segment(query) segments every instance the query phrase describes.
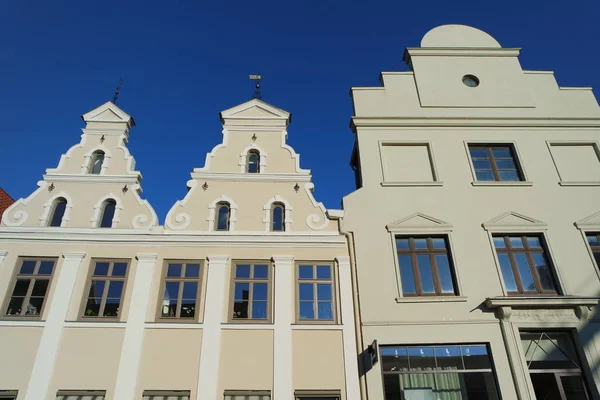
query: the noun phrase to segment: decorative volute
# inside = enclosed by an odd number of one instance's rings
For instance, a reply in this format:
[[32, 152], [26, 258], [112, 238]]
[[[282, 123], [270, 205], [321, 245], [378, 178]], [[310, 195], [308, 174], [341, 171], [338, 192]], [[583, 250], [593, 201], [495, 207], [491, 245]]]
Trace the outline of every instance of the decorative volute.
[[230, 209], [228, 232], [272, 232], [272, 213], [274, 204], [285, 208], [285, 228], [275, 234], [308, 231], [337, 231], [337, 225], [328, 219], [325, 207], [314, 199], [310, 171], [300, 168], [300, 157], [287, 143], [287, 127], [291, 120], [291, 114], [256, 98], [247, 102], [221, 112], [220, 117], [223, 127], [223, 141], [207, 154], [204, 167], [194, 169], [188, 184], [189, 190], [185, 198], [174, 205], [166, 216], [165, 226], [166, 230], [216, 231], [218, 209], [220, 204], [226, 204]]
[[[27, 198], [18, 200], [3, 214], [2, 225], [9, 226], [46, 226], [76, 228], [95, 228], [101, 225], [107, 203], [114, 203], [114, 217], [107, 223], [113, 228], [148, 229], [158, 224], [157, 216], [148, 202], [141, 199], [141, 173], [135, 170], [135, 161], [126, 146], [131, 128], [135, 126], [134, 119], [110, 101], [81, 116], [87, 126], [83, 130], [80, 143], [73, 146], [61, 157], [57, 167], [47, 169], [42, 181], [38, 182], [39, 188]], [[52, 221], [59, 202], [66, 202], [62, 219]]]

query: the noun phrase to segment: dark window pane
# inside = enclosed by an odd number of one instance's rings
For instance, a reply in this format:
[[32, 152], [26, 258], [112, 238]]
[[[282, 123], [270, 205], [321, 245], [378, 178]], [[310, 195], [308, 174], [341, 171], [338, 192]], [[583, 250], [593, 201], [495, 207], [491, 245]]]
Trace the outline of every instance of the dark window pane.
[[163, 297], [165, 299], [177, 299], [178, 297], [180, 283], [178, 282], [166, 282], [165, 287], [165, 289]]
[[475, 159], [474, 161], [473, 159], [474, 168], [477, 170], [490, 170], [492, 169], [491, 162], [487, 159]]
[[409, 360], [411, 369], [418, 368], [435, 368], [434, 348], [430, 347], [408, 347]]
[[106, 302], [104, 310], [103, 316], [110, 317], [114, 317], [118, 316], [118, 314], [120, 303], [120, 299], [107, 299]]
[[454, 283], [449, 261], [447, 254], [439, 254], [435, 256], [436, 262], [438, 268], [440, 285], [441, 287], [442, 293], [454, 293]]
[[330, 284], [323, 284], [319, 283], [318, 285], [317, 283], [317, 299], [320, 300], [332, 300], [332, 285]]
[[300, 301], [299, 314], [299, 318], [302, 319], [314, 319], [314, 303], [312, 302], [306, 302], [302, 301], [301, 303]]
[[537, 289], [530, 267], [526, 254], [520, 253], [513, 254], [514, 255], [521, 280], [525, 291], [537, 291]]
[[95, 299], [89, 298], [86, 305], [86, 311], [85, 309], [84, 315], [89, 317], [98, 316], [99, 314], [101, 299], [97, 298]]
[[182, 271], [182, 264], [173, 264], [169, 263], [168, 265], [167, 272], [167, 277], [181, 277]]
[[513, 248], [522, 248], [524, 247], [523, 242], [521, 237], [509, 237], [510, 245]]
[[93, 275], [98, 276], [107, 276], [108, 274], [109, 267], [109, 263], [107, 262], [96, 262], [94, 271]]
[[200, 265], [198, 264], [187, 264], [185, 270], [185, 277], [190, 278], [198, 278], [199, 276], [200, 269]]
[[268, 287], [267, 283], [254, 283], [253, 286], [253, 300], [262, 300], [266, 301], [268, 297]]
[[252, 304], [252, 319], [266, 319], [267, 317], [267, 302], [265, 301], [253, 301]]
[[313, 284], [300, 284], [299, 287], [299, 300], [302, 301], [310, 300], [310, 301], [314, 300], [314, 295]]
[[124, 282], [122, 281], [110, 281], [107, 297], [112, 298], [120, 298], [122, 293]]
[[470, 147], [469, 150], [472, 158], [487, 158], [488, 156], [488, 152], [486, 148]]
[[104, 204], [104, 208], [100, 225], [101, 228], [108, 228], [112, 227], [112, 224], [115, 212], [116, 204], [113, 200], [109, 200]]
[[499, 171], [499, 176], [501, 181], [519, 181], [520, 179], [519, 175], [518, 175], [517, 171], [511, 170], [503, 170]]
[[277, 231], [283, 231], [284, 229], [284, 212], [283, 207], [279, 206], [274, 206], [272, 213], [273, 218], [272, 225], [272, 230]]
[[44, 300], [44, 298], [42, 297], [32, 297], [29, 299], [29, 303], [26, 308], [25, 315], [32, 315], [37, 316], [35, 315], [40, 315]]
[[162, 304], [161, 316], [164, 317], [176, 317], [177, 305], [177, 300], [175, 299], [163, 299]]
[[102, 297], [104, 292], [105, 282], [106, 281], [96, 280], [92, 280], [90, 286], [88, 297], [92, 298], [93, 297]]
[[486, 369], [491, 368], [491, 363], [490, 359], [488, 355], [487, 346], [483, 345], [466, 345], [461, 347], [462, 353], [465, 366], [466, 369]]
[[416, 250], [417, 249], [427, 249], [427, 239], [425, 238], [415, 238], [414, 240]]
[[535, 394], [536, 399], [544, 399], [555, 400], [553, 399], [561, 400], [560, 391], [554, 374], [546, 373], [537, 373], [533, 374], [530, 374], [531, 379]]
[[505, 286], [508, 292], [517, 292], [518, 290], [516, 282], [512, 268], [510, 262], [508, 254], [498, 254], [498, 258], [500, 263], [501, 270]]
[[480, 170], [482, 171], [476, 171], [476, 177], [477, 181], [495, 181], [495, 179], [494, 175], [492, 171]]
[[235, 300], [249, 300], [249, 283], [236, 283], [235, 285], [234, 292], [234, 296]]
[[433, 272], [431, 266], [430, 259], [429, 255], [417, 255], [418, 266], [421, 283], [422, 292], [427, 294], [431, 293], [435, 293], [435, 290], [433, 276]]
[[586, 392], [585, 386], [581, 376], [577, 375], [566, 375], [560, 377], [562, 385], [568, 400], [587, 400], [588, 398]]
[[125, 263], [114, 263], [112, 272], [112, 276], [125, 276], [127, 268], [127, 264]]
[[218, 208], [217, 225], [217, 230], [228, 230], [229, 228], [229, 219], [230, 211], [229, 206], [225, 205], [223, 205]]
[[49, 280], [43, 279], [37, 279], [34, 285], [31, 296], [40, 297], [44, 297], [48, 288]]
[[533, 253], [532, 255], [537, 273], [538, 273], [541, 284], [543, 290], [554, 291], [555, 287], [554, 282], [550, 268], [545, 258], [543, 253]]
[[198, 289], [198, 283], [196, 282], [185, 282], [183, 287], [183, 293], [182, 298], [185, 299], [194, 299], [197, 297]]
[[255, 173], [259, 172], [259, 155], [256, 153], [252, 152], [248, 154], [248, 172], [251, 173]]
[[25, 275], [33, 274], [35, 269], [36, 261], [29, 260], [25, 260], [24, 262], [23, 260], [20, 270], [19, 274], [27, 274]]
[[590, 235], [587, 235], [588, 244], [591, 246], [600, 246], [600, 243], [598, 239], [598, 236], [594, 234]]
[[196, 304], [195, 300], [191, 299], [187, 300], [183, 300], [182, 303], [180, 315], [183, 318], [193, 318], [195, 315]]
[[27, 293], [31, 280], [27, 279], [18, 279], [15, 284], [14, 290], [13, 291], [12, 296], [25, 296]]
[[324, 302], [320, 301], [319, 303], [318, 301], [318, 319], [323, 320], [333, 320], [333, 316], [332, 303], [330, 302]]
[[446, 249], [446, 243], [444, 238], [432, 238], [433, 246], [434, 249]]
[[396, 241], [397, 249], [400, 250], [404, 250], [409, 249], [409, 239], [397, 239]]
[[437, 362], [439, 368], [444, 368], [463, 369], [463, 365], [462, 361], [461, 350], [459, 346], [445, 346], [441, 347], [435, 347], [435, 354]]
[[254, 278], [261, 279], [267, 279], [268, 277], [268, 266], [266, 265], [255, 265], [254, 268]]
[[42, 261], [41, 260], [40, 265], [38, 272], [39, 275], [51, 275], [53, 270], [54, 265], [54, 261]]
[[496, 158], [512, 158], [512, 154], [510, 148], [495, 148], [493, 149], [492, 150], [493, 156]]
[[596, 261], [596, 264], [599, 268], [600, 266], [600, 251], [597, 251], [593, 253], [595, 261]]
[[313, 266], [301, 265], [299, 267], [299, 279], [313, 279]]
[[494, 237], [493, 239], [495, 248], [506, 248], [504, 237]]
[[515, 162], [511, 159], [496, 159], [496, 165], [498, 169], [505, 170], [516, 170]]
[[250, 278], [250, 266], [248, 265], [237, 265], [236, 268], [236, 278]]
[[50, 222], [50, 226], [53, 227], [60, 227], [66, 208], [67, 203], [66, 200], [62, 199], [55, 204], [52, 217]]
[[241, 301], [235, 301], [234, 304], [233, 318], [239, 318], [244, 319], [248, 318], [248, 313], [249, 305], [248, 301], [243, 301], [239, 300]]
[[317, 266], [317, 279], [322, 279], [327, 280], [331, 279], [331, 266]]
[[20, 314], [22, 309], [22, 305], [24, 298], [22, 297], [12, 297], [9, 303], [7, 308], [6, 315], [18, 315]]
[[399, 255], [398, 259], [399, 261], [400, 273], [402, 285], [402, 290], [404, 294], [416, 294], [416, 288], [413, 269], [412, 264], [411, 255]]

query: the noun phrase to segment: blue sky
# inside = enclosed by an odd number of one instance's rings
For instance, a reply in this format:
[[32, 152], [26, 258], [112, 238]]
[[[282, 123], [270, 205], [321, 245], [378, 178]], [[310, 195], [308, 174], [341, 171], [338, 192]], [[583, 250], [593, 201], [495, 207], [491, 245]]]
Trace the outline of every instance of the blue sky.
[[[18, 1], [3, 1], [0, 12], [1, 143], [0, 186], [15, 198], [25, 197], [34, 190], [46, 168], [55, 167], [61, 154], [78, 141], [83, 123], [78, 116], [109, 100], [120, 76], [124, 79], [119, 105], [138, 122], [131, 133], [129, 147], [143, 176], [143, 195], [154, 206], [161, 222], [173, 203], [184, 196], [191, 169], [202, 166], [207, 152], [222, 139], [218, 112], [250, 99], [253, 88], [246, 75], [259, 71], [264, 75], [263, 100], [293, 113], [288, 142], [301, 154], [301, 167], [312, 169], [316, 198], [330, 208], [340, 208], [341, 197], [353, 190], [353, 175], [348, 165], [354, 137], [348, 127], [352, 111], [349, 87], [378, 85], [379, 71], [407, 70], [401, 59], [405, 47], [417, 47], [423, 34], [437, 25], [456, 23], [471, 25], [491, 33], [504, 47], [522, 47], [521, 63], [525, 69], [554, 70], [560, 86], [593, 86], [597, 97], [600, 89], [600, 1], [511, 0], [499, 2], [471, 1], [362, 1], [245, 2], [151, 1]], [[336, 157], [328, 156], [333, 148]]]

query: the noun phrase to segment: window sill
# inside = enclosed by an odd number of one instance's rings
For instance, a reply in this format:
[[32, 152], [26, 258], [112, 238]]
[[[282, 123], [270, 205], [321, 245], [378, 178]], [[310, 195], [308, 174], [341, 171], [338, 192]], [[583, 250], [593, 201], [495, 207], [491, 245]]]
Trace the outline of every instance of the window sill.
[[395, 182], [383, 181], [385, 182], [381, 182], [381, 186], [384, 187], [409, 187], [430, 186], [443, 186], [443, 182], [439, 181], [433, 181], [411, 182]]
[[562, 181], [558, 183], [561, 186], [600, 186], [600, 182], [594, 181]]
[[236, 330], [238, 329], [243, 330], [247, 329], [258, 330], [270, 330], [274, 329], [274, 324], [270, 322], [268, 323], [222, 323], [221, 326], [222, 329], [229, 329]]
[[473, 181], [471, 186], [507, 186], [524, 187], [528, 187], [533, 186], [533, 182], [529, 181]]
[[193, 322], [166, 322], [160, 321], [162, 322], [146, 322], [143, 326], [147, 329], [203, 329], [203, 323]]
[[426, 296], [418, 297], [398, 297], [394, 300], [398, 303], [435, 303], [456, 302], [465, 302], [469, 299], [465, 296]]
[[127, 322], [111, 321], [66, 321], [64, 327], [84, 328], [125, 328]]
[[36, 320], [26, 319], [22, 320], [16, 319], [7, 319], [9, 318], [0, 320], [0, 326], [7, 326], [30, 327], [44, 327], [45, 325], [45, 321], [43, 320]]

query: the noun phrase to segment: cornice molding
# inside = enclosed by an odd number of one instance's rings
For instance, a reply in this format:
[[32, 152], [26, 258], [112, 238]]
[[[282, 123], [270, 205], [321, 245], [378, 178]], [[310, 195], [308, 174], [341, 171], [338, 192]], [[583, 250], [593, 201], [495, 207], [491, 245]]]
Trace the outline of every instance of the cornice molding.
[[484, 303], [486, 307], [491, 308], [507, 307], [518, 308], [548, 308], [584, 306], [594, 306], [599, 304], [600, 298], [596, 297], [562, 296], [550, 296], [546, 297], [540, 296], [512, 296], [508, 297], [497, 297], [487, 298]]
[[435, 48], [406, 48], [404, 58], [415, 56], [439, 56], [462, 57], [517, 57], [520, 53], [521, 48]]
[[204, 172], [197, 168], [191, 174], [191, 179], [202, 180], [229, 181], [244, 182], [258, 182], [256, 181], [265, 182], [265, 181], [272, 182], [310, 182], [311, 180], [310, 170], [306, 173], [283, 174], [273, 173], [247, 174], [249, 173], [226, 173]]
[[101, 175], [89, 174], [85, 175], [81, 174], [71, 174], [47, 173], [44, 175], [44, 179], [49, 182], [67, 182], [90, 183], [113, 183], [136, 184], [141, 183], [142, 177], [141, 173], [138, 173], [130, 175]]
[[512, 127], [534, 128], [538, 127], [543, 128], [600, 128], [600, 117], [596, 118], [515, 118], [489, 117], [430, 117], [426, 116], [420, 117], [355, 117], [351, 118], [351, 128], [368, 127], [448, 127], [452, 128], [457, 127]]

